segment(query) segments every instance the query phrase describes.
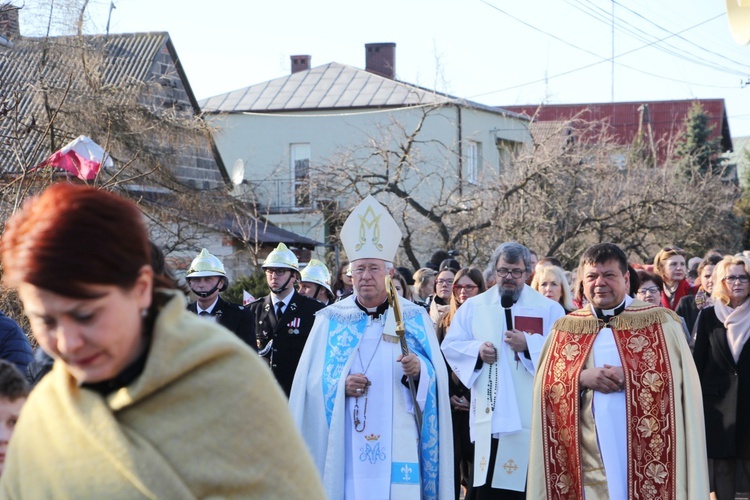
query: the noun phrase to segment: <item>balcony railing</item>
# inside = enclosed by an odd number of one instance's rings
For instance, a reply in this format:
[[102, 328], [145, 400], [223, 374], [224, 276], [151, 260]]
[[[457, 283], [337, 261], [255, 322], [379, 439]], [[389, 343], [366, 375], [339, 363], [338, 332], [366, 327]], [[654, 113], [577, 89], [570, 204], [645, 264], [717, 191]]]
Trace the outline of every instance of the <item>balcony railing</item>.
[[270, 213], [303, 212], [323, 208], [319, 206], [322, 200], [318, 200], [313, 196], [310, 179], [293, 181], [286, 179], [247, 180], [250, 185], [250, 191], [246, 198], [250, 201], [254, 201], [261, 209], [266, 210]]

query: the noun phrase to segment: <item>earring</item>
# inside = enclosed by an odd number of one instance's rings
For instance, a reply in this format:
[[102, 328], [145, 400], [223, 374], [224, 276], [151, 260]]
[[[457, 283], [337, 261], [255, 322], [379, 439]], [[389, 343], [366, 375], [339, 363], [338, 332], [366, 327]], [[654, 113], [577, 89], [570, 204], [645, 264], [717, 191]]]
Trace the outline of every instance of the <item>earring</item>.
[[148, 315], [148, 309], [146, 308], [144, 308], [140, 311], [142, 318], [146, 318]]

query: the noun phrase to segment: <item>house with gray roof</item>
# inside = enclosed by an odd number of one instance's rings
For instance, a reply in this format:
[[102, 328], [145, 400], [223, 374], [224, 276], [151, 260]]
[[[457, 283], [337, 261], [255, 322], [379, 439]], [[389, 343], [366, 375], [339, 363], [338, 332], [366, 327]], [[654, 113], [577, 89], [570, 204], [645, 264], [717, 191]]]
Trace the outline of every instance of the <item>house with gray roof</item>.
[[[6, 4], [0, 8], [0, 185], [3, 192], [1, 207], [3, 215], [12, 210], [18, 198], [59, 180], [69, 180], [67, 172], [34, 168], [52, 153], [80, 135], [87, 135], [104, 148], [114, 161], [114, 167], [102, 169], [94, 184], [118, 191], [136, 201], [146, 214], [154, 237], [178, 266], [186, 266], [204, 245], [223, 258], [230, 272], [248, 274], [252, 260], [241, 254], [249, 249], [262, 254], [282, 242], [310, 251], [318, 242], [277, 227], [256, 216], [254, 208], [229, 195], [232, 186], [230, 177], [215, 147], [210, 131], [200, 116], [200, 110], [169, 34], [163, 32], [47, 37], [23, 37], [19, 32], [18, 8]], [[218, 212], [208, 218], [205, 211], [193, 209], [210, 205]]]
[[[234, 191], [240, 198], [253, 200], [272, 222], [310, 238], [323, 242], [330, 234], [324, 211], [329, 210], [349, 211], [357, 200], [340, 195], [335, 199], [330, 199], [330, 190], [322, 189], [314, 177], [321, 167], [348, 169], [364, 161], [379, 162], [372, 148], [397, 148], [404, 135], [419, 129], [419, 138], [412, 153], [419, 158], [424, 175], [408, 187], [409, 195], [429, 202], [438, 182], [451, 184], [459, 190], [477, 189], [485, 176], [498, 175], [515, 151], [531, 143], [529, 120], [521, 115], [456, 97], [395, 79], [395, 43], [365, 44], [366, 69], [333, 62], [312, 68], [310, 55], [291, 55], [291, 74], [202, 100], [199, 106], [214, 129], [217, 149], [231, 173], [244, 180]], [[435, 181], [424, 182], [429, 177]]]

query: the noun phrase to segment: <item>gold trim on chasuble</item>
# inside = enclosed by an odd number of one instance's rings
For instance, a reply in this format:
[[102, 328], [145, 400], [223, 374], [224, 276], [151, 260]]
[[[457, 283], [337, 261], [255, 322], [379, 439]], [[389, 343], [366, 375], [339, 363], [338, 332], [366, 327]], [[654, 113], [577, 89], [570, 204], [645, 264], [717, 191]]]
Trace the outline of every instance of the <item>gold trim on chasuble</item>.
[[[644, 499], [676, 498], [675, 475], [676, 449], [674, 395], [669, 357], [662, 326], [670, 314], [662, 308], [633, 306], [610, 321], [618, 351], [623, 362], [627, 416], [628, 466], [628, 494], [636, 492]], [[553, 499], [577, 499], [583, 497], [580, 439], [580, 396], [579, 377], [592, 348], [596, 335], [604, 325], [587, 308], [573, 313], [557, 322], [554, 341], [550, 346], [543, 374], [542, 413], [543, 444], [548, 498]]]

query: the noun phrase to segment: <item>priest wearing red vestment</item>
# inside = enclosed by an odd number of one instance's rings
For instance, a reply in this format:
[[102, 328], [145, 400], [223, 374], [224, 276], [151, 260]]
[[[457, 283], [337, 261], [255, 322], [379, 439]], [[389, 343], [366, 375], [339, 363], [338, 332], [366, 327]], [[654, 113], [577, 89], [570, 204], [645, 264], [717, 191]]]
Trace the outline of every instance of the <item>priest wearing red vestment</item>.
[[528, 498], [585, 499], [630, 498], [659, 499], [706, 499], [709, 494], [701, 392], [699, 379], [678, 317], [670, 310], [628, 297], [629, 279], [626, 254], [614, 244], [604, 243], [589, 248], [581, 258], [579, 271], [590, 305], [557, 321], [541, 353], [534, 391]]

